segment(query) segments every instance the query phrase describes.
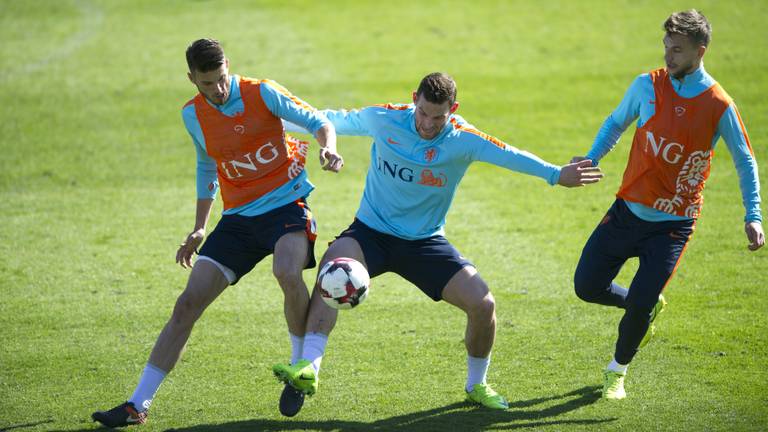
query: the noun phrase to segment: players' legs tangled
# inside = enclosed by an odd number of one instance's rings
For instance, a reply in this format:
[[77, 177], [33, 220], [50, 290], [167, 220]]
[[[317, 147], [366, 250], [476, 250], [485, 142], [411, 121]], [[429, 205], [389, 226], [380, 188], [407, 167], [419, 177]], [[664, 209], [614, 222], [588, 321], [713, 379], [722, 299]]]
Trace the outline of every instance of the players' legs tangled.
[[[291, 417], [297, 414], [303, 404], [304, 394], [312, 395], [316, 392], [318, 387], [320, 366], [329, 335], [335, 326], [338, 311], [325, 304], [315, 287], [311, 299], [306, 324], [306, 331], [303, 343], [301, 359], [291, 364], [277, 364], [273, 366], [273, 372], [280, 380], [286, 384], [280, 399], [280, 411], [283, 415]], [[354, 259], [366, 266], [362, 250], [355, 239], [348, 237], [341, 237], [334, 241], [324, 255], [318, 268], [322, 268], [328, 261], [340, 257], [346, 257]]]

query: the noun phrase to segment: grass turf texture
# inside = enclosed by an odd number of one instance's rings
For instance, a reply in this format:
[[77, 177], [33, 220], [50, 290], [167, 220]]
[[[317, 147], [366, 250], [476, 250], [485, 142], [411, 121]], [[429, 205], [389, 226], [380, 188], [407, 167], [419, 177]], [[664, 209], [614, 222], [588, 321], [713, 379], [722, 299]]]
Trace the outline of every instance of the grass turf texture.
[[[131, 394], [152, 345], [189, 273], [172, 263], [177, 245], [192, 227], [194, 214], [194, 154], [178, 110], [195, 93], [185, 76], [184, 49], [191, 40], [210, 35], [221, 39], [237, 74], [273, 78], [316, 107], [354, 107], [383, 102], [407, 102], [422, 75], [438, 69], [451, 73], [459, 83], [460, 114], [481, 129], [559, 164], [586, 152], [600, 124], [637, 74], [662, 65], [661, 23], [670, 12], [691, 7], [686, 2], [474, 2], [418, 3], [406, 2], [183, 2], [0, 1], [0, 95], [0, 218], [0, 430], [91, 430], [90, 412], [115, 406]], [[215, 302], [196, 326], [183, 359], [161, 388], [144, 430], [340, 430], [765, 430], [768, 426], [765, 252], [747, 253], [736, 174], [724, 143], [718, 144], [703, 215], [683, 263], [666, 293], [671, 304], [659, 321], [660, 333], [630, 367], [627, 383], [629, 399], [616, 405], [597, 401], [602, 369], [611, 357], [620, 311], [582, 303], [572, 294], [571, 277], [584, 242], [609, 205], [621, 179], [633, 127], [601, 165], [607, 177], [600, 185], [580, 190], [552, 189], [539, 180], [482, 164], [473, 165], [460, 188], [447, 222], [448, 238], [477, 265], [498, 301], [498, 333], [488, 380], [512, 402], [509, 412], [478, 411], [462, 403], [465, 372], [464, 317], [456, 308], [432, 302], [397, 276], [375, 278], [369, 300], [357, 310], [342, 313], [325, 359], [320, 389], [296, 419], [286, 420], [276, 410], [281, 387], [271, 376], [270, 365], [288, 358], [289, 346], [278, 288], [271, 275], [269, 259]], [[706, 59], [707, 69], [738, 102], [761, 167], [768, 165], [767, 31], [763, 24], [768, 8], [763, 2], [702, 2], [698, 4], [714, 25], [713, 41]], [[369, 151], [368, 139], [340, 138], [347, 166], [337, 177], [320, 171], [313, 157], [308, 169], [317, 188], [309, 200], [321, 228], [317, 253], [351, 221], [363, 186]], [[631, 261], [617, 279], [628, 284], [637, 265]], [[217, 201], [209, 233], [218, 219], [221, 203]]]

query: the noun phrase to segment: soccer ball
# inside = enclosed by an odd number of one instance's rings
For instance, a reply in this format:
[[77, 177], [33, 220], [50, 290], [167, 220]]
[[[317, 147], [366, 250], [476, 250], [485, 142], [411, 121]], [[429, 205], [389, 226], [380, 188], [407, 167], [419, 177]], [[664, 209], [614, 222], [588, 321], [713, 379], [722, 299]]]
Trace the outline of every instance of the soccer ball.
[[318, 277], [319, 293], [326, 304], [335, 309], [351, 309], [363, 301], [368, 295], [370, 280], [368, 272], [360, 262], [350, 258], [340, 257], [327, 262], [320, 271]]

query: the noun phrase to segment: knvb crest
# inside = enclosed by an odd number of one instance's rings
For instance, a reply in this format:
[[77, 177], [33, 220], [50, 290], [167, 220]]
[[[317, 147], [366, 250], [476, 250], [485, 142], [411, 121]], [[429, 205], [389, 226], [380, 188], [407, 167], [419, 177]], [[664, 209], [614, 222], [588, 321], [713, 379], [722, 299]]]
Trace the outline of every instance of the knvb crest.
[[426, 149], [425, 149], [423, 154], [423, 158], [426, 163], [430, 163], [434, 161], [437, 158], [438, 154], [438, 149], [435, 147], [430, 147]]
[[684, 115], [686, 111], [685, 107], [681, 106], [676, 106], [674, 109], [675, 112], [678, 117], [680, 117]]

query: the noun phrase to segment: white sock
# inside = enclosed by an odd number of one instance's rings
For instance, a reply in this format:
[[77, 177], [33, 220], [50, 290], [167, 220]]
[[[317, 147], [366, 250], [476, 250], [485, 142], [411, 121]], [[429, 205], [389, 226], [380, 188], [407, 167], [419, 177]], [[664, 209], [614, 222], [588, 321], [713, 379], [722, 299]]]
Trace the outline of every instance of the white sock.
[[619, 363], [613, 358], [609, 364], [608, 363], [607, 369], [616, 372], [624, 374], [626, 374], [627, 369], [629, 364], [623, 365]]
[[304, 339], [303, 350], [302, 357], [311, 362], [317, 374], [320, 370], [320, 366], [324, 352], [328, 339], [327, 335], [320, 333], [306, 333]]
[[303, 346], [304, 340], [304, 336], [297, 336], [289, 332], [290, 339], [291, 343], [291, 355], [290, 364], [295, 365], [302, 357]]
[[619, 285], [614, 282], [612, 282], [610, 286], [610, 291], [615, 294], [619, 295], [624, 298], [626, 299], [628, 295], [628, 289]]
[[132, 396], [128, 401], [133, 403], [135, 407], [138, 411], [144, 411], [148, 410], [159, 387], [167, 374], [166, 372], [148, 363], [147, 364], [144, 369], [139, 382]]
[[475, 384], [484, 383], [486, 382], [486, 376], [490, 361], [490, 356], [486, 358], [481, 358], [473, 357], [468, 355], [467, 358], [468, 371], [466, 387], [465, 388], [467, 392], [471, 391]]

